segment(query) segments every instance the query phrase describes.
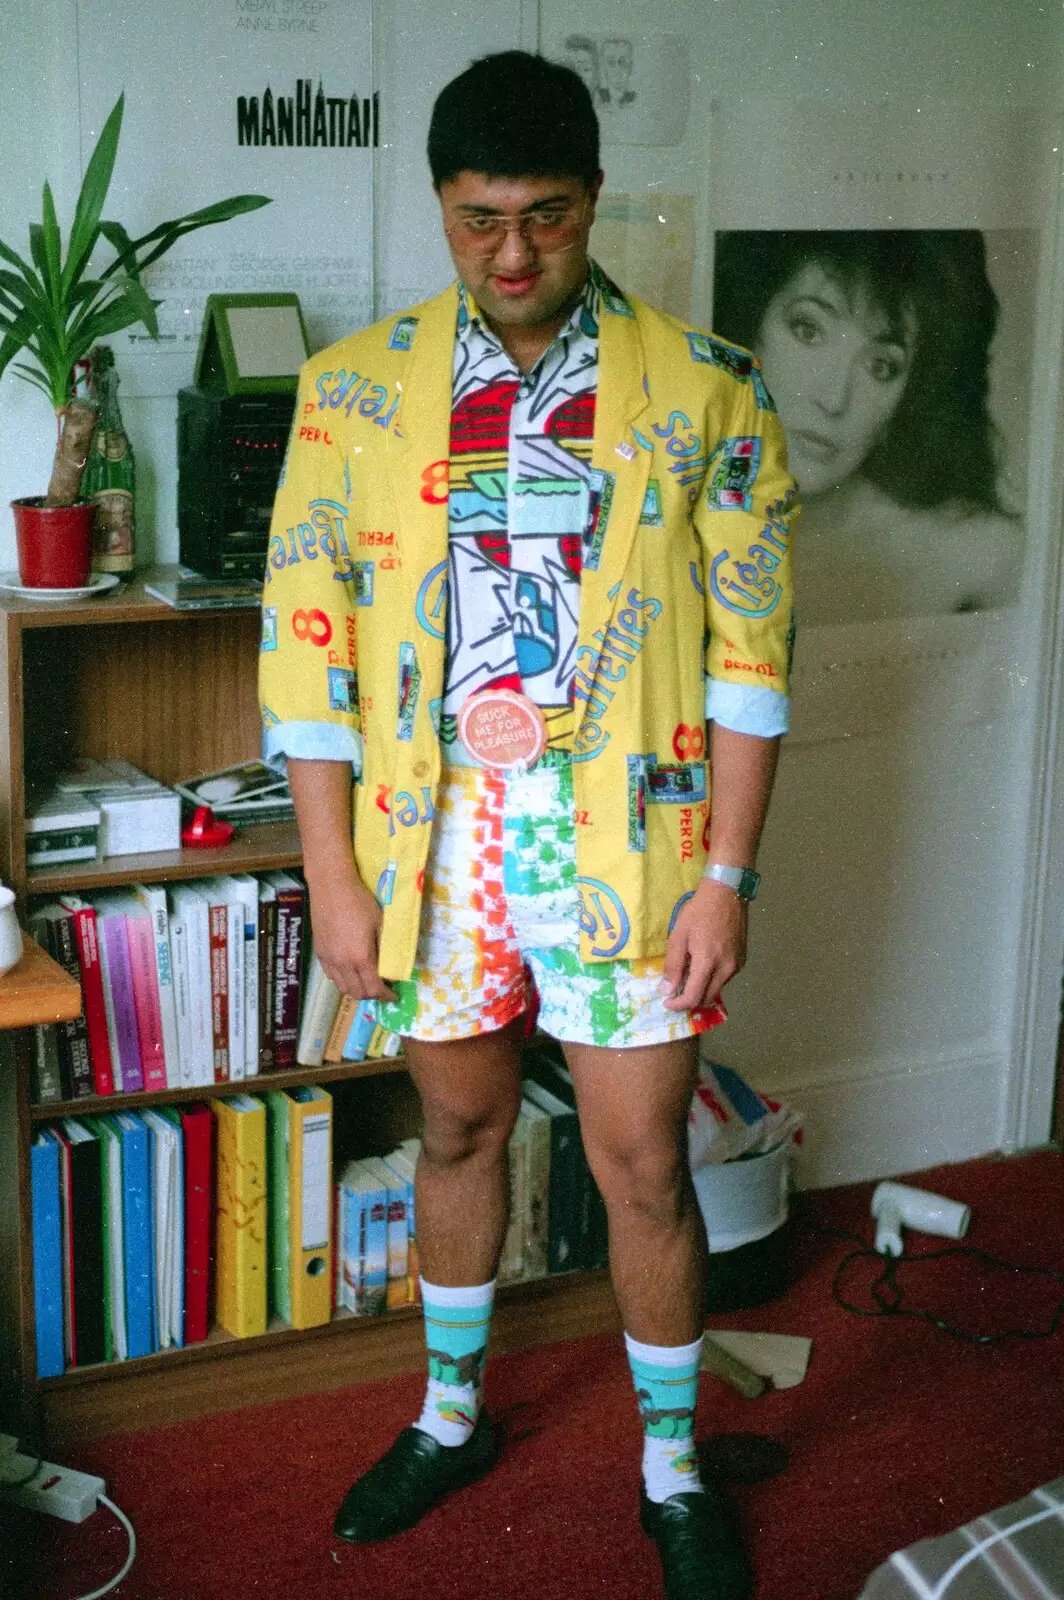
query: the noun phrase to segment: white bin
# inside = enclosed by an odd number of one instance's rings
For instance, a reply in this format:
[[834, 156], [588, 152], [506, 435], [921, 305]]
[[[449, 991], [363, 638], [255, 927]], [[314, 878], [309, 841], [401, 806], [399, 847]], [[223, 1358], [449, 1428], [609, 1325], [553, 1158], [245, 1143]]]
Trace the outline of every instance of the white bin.
[[725, 1162], [704, 1164], [692, 1174], [696, 1192], [705, 1222], [711, 1252], [725, 1252], [765, 1238], [784, 1224], [788, 1214], [788, 1163], [790, 1139], [770, 1151]]

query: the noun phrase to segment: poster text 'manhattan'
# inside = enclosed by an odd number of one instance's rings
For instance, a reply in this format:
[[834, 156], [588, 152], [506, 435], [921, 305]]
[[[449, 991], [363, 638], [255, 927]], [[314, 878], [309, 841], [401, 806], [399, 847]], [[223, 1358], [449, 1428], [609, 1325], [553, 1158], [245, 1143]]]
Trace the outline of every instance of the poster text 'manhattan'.
[[326, 95], [321, 80], [315, 95], [311, 78], [298, 78], [294, 95], [276, 94], [267, 86], [262, 95], [239, 96], [237, 102], [237, 122], [238, 142], [241, 146], [376, 148], [379, 144], [379, 94], [375, 91], [370, 97]]

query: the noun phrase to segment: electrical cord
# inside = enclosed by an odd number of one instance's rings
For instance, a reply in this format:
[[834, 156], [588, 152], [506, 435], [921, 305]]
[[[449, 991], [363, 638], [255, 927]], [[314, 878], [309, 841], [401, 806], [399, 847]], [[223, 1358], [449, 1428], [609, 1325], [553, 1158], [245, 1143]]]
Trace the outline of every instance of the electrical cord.
[[117, 1574], [106, 1583], [87, 1594], [76, 1597], [76, 1600], [100, 1600], [116, 1588], [119, 1583], [126, 1577], [133, 1565], [136, 1554], [136, 1535], [132, 1523], [123, 1510], [105, 1495], [99, 1493], [97, 1500], [99, 1505], [107, 1507], [126, 1530], [129, 1542], [127, 1557], [124, 1564]]
[[[812, 1232], [853, 1242], [859, 1247], [847, 1253], [838, 1264], [833, 1277], [832, 1290], [836, 1303], [851, 1314], [867, 1317], [898, 1316], [923, 1321], [952, 1338], [980, 1345], [993, 1345], [1010, 1339], [1041, 1340], [1055, 1337], [1064, 1319], [1064, 1271], [1046, 1267], [1027, 1266], [1005, 1260], [972, 1246], [949, 1246], [918, 1252], [906, 1251], [900, 1256], [882, 1255], [861, 1236], [849, 1230], [816, 1224], [807, 1220], [806, 1225]], [[1062, 1294], [1045, 1329], [1011, 1328], [989, 1333], [979, 1333], [960, 1328], [925, 1308], [905, 1304], [903, 1287], [898, 1278], [899, 1268], [906, 1264], [935, 1260], [951, 1256], [963, 1256], [977, 1260], [988, 1266], [1019, 1275], [1048, 1278], [1061, 1286]], [[844, 1296], [842, 1285], [844, 1278], [855, 1262], [873, 1260], [881, 1269], [867, 1290], [875, 1305], [859, 1305]]]

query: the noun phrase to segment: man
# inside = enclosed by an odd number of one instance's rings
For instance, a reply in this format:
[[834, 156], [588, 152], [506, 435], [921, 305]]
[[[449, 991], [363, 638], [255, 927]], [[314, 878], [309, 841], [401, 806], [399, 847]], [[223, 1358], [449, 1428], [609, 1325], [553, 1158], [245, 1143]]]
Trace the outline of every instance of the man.
[[[745, 960], [746, 904], [788, 702], [790, 484], [780, 429], [752, 357], [625, 298], [587, 258], [599, 184], [597, 119], [585, 83], [567, 68], [511, 51], [476, 62], [438, 96], [429, 133], [429, 163], [459, 281], [440, 296], [338, 344], [307, 363], [270, 543], [261, 680], [268, 758], [286, 757], [302, 837], [316, 952], [341, 991], [379, 1001], [381, 1020], [400, 1032], [425, 1118], [416, 1194], [430, 1376], [422, 1415], [345, 1497], [334, 1526], [342, 1539], [388, 1538], [495, 1463], [497, 1442], [480, 1394], [496, 1269], [507, 1220], [506, 1146], [520, 1101], [519, 1033], [535, 987], [540, 1028], [562, 1041], [575, 1084], [586, 1152], [608, 1210], [611, 1271], [644, 1425], [642, 1525], [658, 1545], [670, 1600], [746, 1595], [750, 1568], [723, 1508], [700, 1484], [693, 1442], [707, 1250], [686, 1159], [686, 1120], [696, 1073], [696, 1035], [722, 1016], [716, 997]], [[715, 804], [708, 808], [706, 717]]]

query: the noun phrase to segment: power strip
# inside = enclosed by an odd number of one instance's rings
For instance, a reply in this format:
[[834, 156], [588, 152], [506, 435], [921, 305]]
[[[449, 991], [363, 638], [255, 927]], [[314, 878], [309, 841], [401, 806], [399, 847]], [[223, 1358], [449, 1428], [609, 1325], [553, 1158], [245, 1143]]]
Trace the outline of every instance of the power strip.
[[35, 1457], [18, 1453], [16, 1438], [0, 1433], [0, 1491], [5, 1501], [49, 1514], [72, 1523], [82, 1523], [96, 1510], [99, 1496], [105, 1493], [105, 1482], [101, 1478], [43, 1461], [31, 1478], [17, 1489], [4, 1487], [26, 1478], [34, 1467]]

